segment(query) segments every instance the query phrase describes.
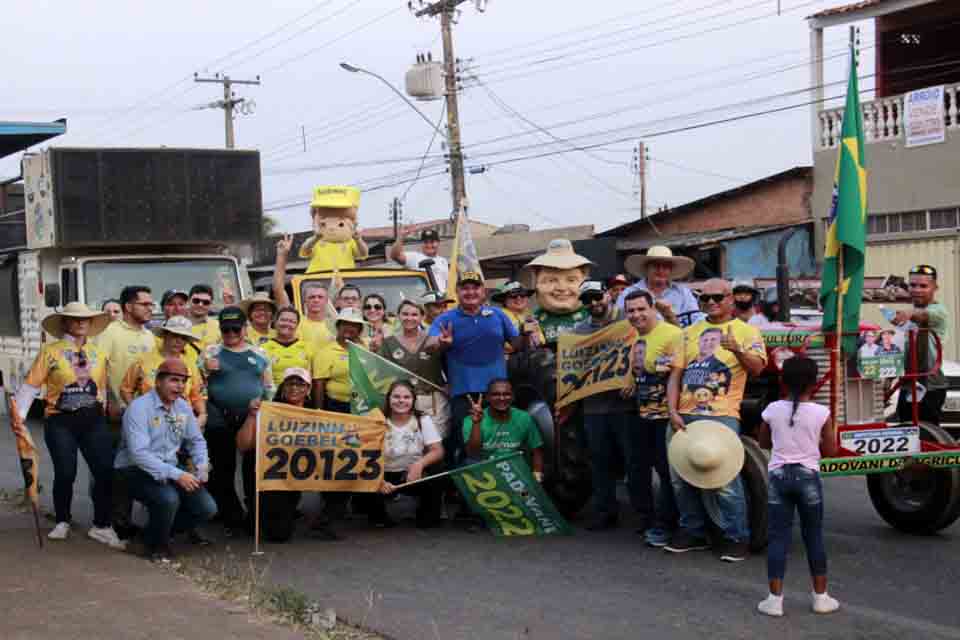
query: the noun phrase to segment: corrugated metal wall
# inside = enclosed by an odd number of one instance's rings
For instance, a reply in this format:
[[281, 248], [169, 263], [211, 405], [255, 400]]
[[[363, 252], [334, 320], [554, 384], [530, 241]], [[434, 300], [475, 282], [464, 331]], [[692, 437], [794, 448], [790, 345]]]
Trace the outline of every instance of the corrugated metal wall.
[[[948, 308], [952, 316], [951, 339], [944, 349], [944, 357], [953, 360], [960, 360], [960, 338], [957, 334], [957, 322], [960, 317], [960, 303], [957, 278], [960, 268], [958, 261], [958, 235], [928, 238], [868, 244], [866, 260], [866, 275], [874, 276], [898, 275], [906, 277], [910, 267], [920, 264], [929, 264], [937, 268], [939, 283], [938, 300]], [[861, 314], [864, 321], [885, 325], [877, 304], [869, 303], [863, 305]], [[890, 308], [906, 308], [910, 305], [890, 304]]]

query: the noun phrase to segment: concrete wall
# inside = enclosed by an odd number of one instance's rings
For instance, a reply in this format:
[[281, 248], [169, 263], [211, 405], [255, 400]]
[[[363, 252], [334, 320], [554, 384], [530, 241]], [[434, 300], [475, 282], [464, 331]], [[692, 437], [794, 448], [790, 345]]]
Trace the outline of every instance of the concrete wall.
[[[778, 242], [785, 231], [777, 231], [724, 242], [725, 254], [724, 277], [733, 280], [776, 276]], [[817, 273], [810, 241], [810, 229], [805, 227], [797, 230], [787, 245], [787, 257], [791, 277], [815, 277]]]
[[[960, 130], [948, 129], [944, 143], [906, 149], [901, 141], [870, 143], [866, 144], [868, 176], [868, 213], [892, 213], [960, 206]], [[829, 213], [837, 156], [837, 148], [814, 153], [814, 185], [812, 205], [815, 218], [819, 221], [816, 227], [815, 247], [818, 261], [822, 261], [824, 242], [824, 221]]]
[[[764, 226], [807, 222], [811, 219], [810, 206], [812, 183], [808, 177], [793, 177], [758, 186], [745, 193], [710, 203], [699, 209], [677, 213], [668, 212], [650, 217], [662, 235], [667, 236], [712, 231], [737, 227]], [[650, 225], [644, 225], [639, 229], [624, 235], [621, 239], [632, 241], [654, 239], [657, 235]]]

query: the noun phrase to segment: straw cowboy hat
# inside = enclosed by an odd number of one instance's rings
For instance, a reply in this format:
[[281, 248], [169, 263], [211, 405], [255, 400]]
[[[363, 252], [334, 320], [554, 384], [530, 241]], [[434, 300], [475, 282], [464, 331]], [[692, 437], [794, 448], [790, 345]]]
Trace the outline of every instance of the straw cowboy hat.
[[241, 301], [238, 306], [242, 309], [245, 315], [249, 318], [251, 308], [257, 304], [265, 304], [271, 307], [271, 314], [275, 313], [278, 307], [276, 303], [270, 298], [268, 292], [259, 291], [254, 293], [251, 297]]
[[200, 339], [192, 333], [192, 324], [190, 320], [183, 316], [174, 316], [165, 320], [162, 325], [156, 327], [152, 330], [155, 335], [161, 338], [168, 334], [183, 338], [192, 343]]
[[650, 247], [645, 255], [634, 255], [627, 258], [625, 262], [625, 269], [636, 277], [645, 278], [648, 262], [671, 262], [673, 269], [672, 278], [681, 280], [693, 272], [695, 264], [693, 260], [684, 256], [674, 256], [670, 248], [658, 245]]
[[535, 258], [524, 266], [524, 270], [539, 267], [545, 267], [566, 270], [586, 266], [592, 266], [594, 263], [588, 259], [575, 253], [571, 242], [564, 238], [551, 240], [545, 253]]
[[47, 316], [41, 323], [43, 329], [49, 334], [59, 339], [65, 335], [66, 331], [64, 320], [68, 318], [81, 319], [89, 319], [91, 324], [86, 337], [92, 337], [102, 333], [111, 322], [110, 316], [106, 313], [92, 310], [80, 302], [70, 302], [60, 311]]
[[346, 307], [339, 311], [335, 319], [336, 324], [343, 322], [365, 325], [368, 324], [364, 319], [360, 310], [352, 307]]
[[686, 430], [674, 432], [671, 438], [668, 450], [669, 463], [685, 482], [702, 489], [715, 489], [725, 486], [739, 475], [744, 462], [744, 448], [738, 435], [731, 429], [719, 421], [705, 419], [692, 422], [686, 425]]

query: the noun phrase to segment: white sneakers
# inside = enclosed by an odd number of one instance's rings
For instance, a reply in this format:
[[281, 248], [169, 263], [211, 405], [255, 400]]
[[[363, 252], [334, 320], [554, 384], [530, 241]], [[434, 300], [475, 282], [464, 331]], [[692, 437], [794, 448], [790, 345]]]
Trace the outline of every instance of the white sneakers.
[[[812, 593], [811, 595], [812, 609], [814, 613], [821, 614], [833, 613], [839, 609], [840, 603], [826, 592], [822, 594]], [[778, 596], [771, 593], [762, 601], [756, 606], [759, 612], [769, 616], [778, 617], [783, 616], [783, 595]]]
[[91, 527], [88, 532], [88, 537], [96, 541], [115, 549], [126, 550], [126, 542], [120, 540], [111, 525], [103, 528], [95, 527]]
[[839, 601], [829, 595], [829, 594], [825, 592], [822, 594], [812, 593], [811, 595], [813, 612], [820, 614], [826, 614], [834, 612], [838, 610], [840, 606]]
[[758, 611], [766, 615], [777, 617], [783, 616], [783, 595], [775, 595], [771, 593], [762, 601], [757, 606]]
[[70, 522], [58, 522], [52, 530], [48, 534], [48, 539], [53, 540], [65, 540], [69, 535], [71, 528]]

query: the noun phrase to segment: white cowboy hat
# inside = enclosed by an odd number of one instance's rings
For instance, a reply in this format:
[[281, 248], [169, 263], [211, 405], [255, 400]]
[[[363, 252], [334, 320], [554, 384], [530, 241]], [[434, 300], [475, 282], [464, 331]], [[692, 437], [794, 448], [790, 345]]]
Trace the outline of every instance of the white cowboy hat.
[[673, 433], [668, 448], [668, 461], [682, 479], [693, 486], [703, 489], [717, 489], [730, 483], [741, 471], [744, 461], [744, 449], [739, 437], [732, 429], [717, 421], [703, 419], [686, 424], [686, 429]]
[[364, 319], [360, 310], [352, 307], [345, 307], [339, 311], [335, 319], [335, 324], [342, 322], [346, 322], [363, 325], [369, 324]]
[[570, 241], [564, 238], [550, 240], [545, 253], [535, 258], [525, 265], [524, 269], [536, 267], [546, 267], [558, 269], [570, 269], [580, 267], [593, 265], [594, 263], [585, 257], [576, 254]]
[[192, 333], [192, 324], [190, 320], [183, 316], [172, 316], [164, 321], [162, 325], [156, 327], [152, 330], [155, 335], [161, 338], [166, 334], [174, 335], [185, 339], [191, 342], [196, 342], [200, 338]]
[[53, 313], [42, 320], [42, 328], [49, 334], [59, 339], [65, 335], [66, 331], [64, 319], [68, 318], [81, 319], [89, 319], [91, 324], [86, 337], [92, 337], [102, 333], [111, 322], [109, 314], [92, 310], [80, 302], [70, 302], [59, 312]]
[[646, 278], [646, 272], [647, 264], [652, 261], [665, 262], [670, 262], [673, 267], [672, 279], [683, 279], [694, 271], [695, 264], [693, 260], [684, 256], [674, 256], [669, 247], [657, 245], [650, 247], [645, 255], [632, 255], [625, 260], [625, 269], [636, 277]]
[[251, 297], [241, 301], [238, 306], [242, 309], [245, 315], [249, 318], [250, 314], [250, 309], [257, 304], [265, 304], [271, 307], [271, 314], [275, 313], [278, 307], [276, 303], [271, 299], [268, 293], [261, 291], [259, 291], [254, 293]]

